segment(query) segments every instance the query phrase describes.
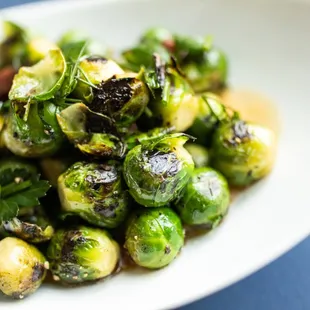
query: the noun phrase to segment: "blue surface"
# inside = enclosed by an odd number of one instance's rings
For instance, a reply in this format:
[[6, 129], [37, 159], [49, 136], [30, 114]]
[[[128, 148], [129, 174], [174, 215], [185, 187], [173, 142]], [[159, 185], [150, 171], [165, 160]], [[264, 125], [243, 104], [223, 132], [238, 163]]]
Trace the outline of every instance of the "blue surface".
[[[308, 238], [282, 257], [263, 269], [247, 278], [207, 298], [184, 307], [178, 310], [310, 310], [310, 238]], [[0, 0], [0, 8], [6, 7], [29, 2], [37, 2], [41, 0]]]

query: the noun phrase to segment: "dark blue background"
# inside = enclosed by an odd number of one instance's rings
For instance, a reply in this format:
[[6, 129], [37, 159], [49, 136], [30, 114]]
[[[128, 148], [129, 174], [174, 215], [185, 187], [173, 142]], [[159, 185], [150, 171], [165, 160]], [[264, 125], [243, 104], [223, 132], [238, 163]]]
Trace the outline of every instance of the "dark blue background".
[[[207, 298], [187, 306], [181, 308], [180, 310], [310, 310], [310, 238], [308, 238], [291, 251], [265, 268], [242, 281]], [[38, 2], [41, 0], [0, 0], [0, 8], [6, 7], [29, 2]]]

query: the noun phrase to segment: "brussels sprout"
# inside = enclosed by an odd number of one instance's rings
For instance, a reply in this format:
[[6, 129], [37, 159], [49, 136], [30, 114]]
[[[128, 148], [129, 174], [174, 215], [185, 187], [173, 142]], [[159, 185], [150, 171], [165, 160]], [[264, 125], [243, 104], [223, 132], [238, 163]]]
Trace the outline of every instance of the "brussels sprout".
[[35, 292], [41, 285], [46, 275], [46, 269], [48, 269], [48, 263], [43, 255], [33, 246], [17, 238], [8, 237], [0, 241], [0, 289], [3, 293], [16, 299], [21, 299]]
[[146, 43], [142, 43], [132, 48], [127, 50], [122, 53], [122, 57], [124, 58], [124, 62], [122, 65], [122, 67], [135, 72], [139, 72], [142, 66], [143, 67], [150, 69], [153, 67], [153, 54], [155, 53], [159, 55], [163, 61], [168, 62], [171, 56], [167, 49], [163, 46], [157, 42], [151, 41], [150, 40]]
[[83, 41], [87, 43], [87, 46], [85, 52], [88, 55], [94, 55], [103, 56], [107, 55], [108, 51], [106, 47], [101, 43], [92, 39], [87, 34], [82, 32], [83, 31], [70, 30], [62, 35], [57, 44], [63, 51], [70, 49], [72, 45], [76, 44], [77, 42], [81, 42]]
[[236, 120], [221, 125], [214, 134], [212, 146], [212, 166], [223, 174], [231, 185], [240, 186], [246, 186], [264, 177], [271, 171], [274, 160], [276, 142], [274, 133], [268, 129], [258, 125], [245, 122], [241, 120]]
[[126, 156], [124, 164], [124, 177], [129, 189], [130, 194], [132, 195], [136, 202], [144, 206], [151, 207], [156, 207], [163, 206], [175, 199], [186, 184], [194, 167], [194, 164], [191, 156], [182, 145], [189, 139], [185, 134], [170, 134], [155, 140], [147, 141], [133, 148]]
[[220, 121], [223, 121], [228, 118], [226, 110], [219, 97], [211, 93], [207, 93], [199, 97], [199, 109], [194, 122], [187, 132], [191, 135], [197, 138], [197, 143], [208, 146], [210, 146], [212, 138], [213, 133]]
[[35, 37], [28, 41], [26, 48], [27, 50], [27, 57], [28, 61], [32, 64], [34, 64], [38, 62], [44, 58], [48, 53], [50, 50], [54, 50], [58, 48], [56, 44], [49, 40], [45, 38], [41, 37]]
[[99, 164], [95, 163], [78, 162], [72, 166], [63, 174], [59, 177], [58, 184], [58, 191], [62, 206], [62, 210], [68, 214], [77, 215], [92, 224], [102, 227], [113, 228], [119, 226], [127, 216], [129, 203], [129, 198], [121, 177], [121, 165], [115, 161], [107, 161], [109, 162]]
[[31, 67], [24, 67], [20, 68], [18, 74], [14, 78], [12, 87], [9, 93], [9, 99], [13, 100], [26, 102], [32, 100], [44, 101], [53, 98], [62, 85], [65, 77], [66, 69], [66, 61], [60, 49], [55, 49], [49, 51], [41, 61]]
[[17, 70], [25, 61], [26, 44], [28, 38], [26, 31], [18, 25], [12, 22], [8, 21], [4, 21], [3, 24], [4, 36], [4, 40], [0, 44], [0, 67], [12, 66]]
[[200, 93], [205, 91], [209, 91], [216, 92], [224, 88], [226, 83], [228, 72], [228, 64], [226, 56], [222, 51], [217, 48], [213, 47], [208, 51], [206, 51], [201, 59], [194, 60], [182, 65], [182, 69], [184, 73], [188, 79], [191, 85], [195, 91]]
[[50, 264], [51, 271], [55, 280], [59, 280], [65, 283], [74, 284], [101, 279], [110, 275], [116, 270], [120, 259], [120, 250], [118, 245], [105, 230], [81, 226], [77, 228], [69, 230], [58, 230], [54, 236], [48, 248], [47, 254]]
[[25, 108], [21, 103], [13, 102], [11, 104], [11, 112], [8, 118], [8, 123], [3, 133], [3, 139], [6, 146], [10, 151], [16, 155], [23, 157], [36, 158], [51, 155], [59, 150], [64, 140], [64, 136], [57, 122], [56, 115], [60, 108], [51, 102], [37, 103], [30, 103], [29, 108]]
[[76, 103], [61, 111], [57, 116], [58, 122], [63, 132], [71, 142], [78, 147], [81, 152], [99, 157], [122, 158], [125, 152], [125, 147], [121, 140], [117, 136], [117, 132], [114, 123], [110, 118], [99, 113], [92, 112], [87, 106], [82, 103]]
[[98, 85], [102, 82], [106, 81], [116, 75], [123, 74], [124, 72], [118, 64], [112, 60], [97, 56], [91, 56], [82, 60], [79, 65], [81, 79], [85, 79], [87, 83], [83, 82], [80, 80], [77, 84], [75, 90], [74, 88], [73, 96], [82, 100], [89, 103], [93, 101], [94, 98], [93, 93], [93, 88], [89, 84], [89, 82], [94, 85]]
[[136, 211], [130, 218], [126, 232], [126, 238], [125, 247], [136, 264], [151, 269], [158, 269], [166, 266], [174, 260], [180, 251], [184, 244], [184, 233], [180, 218], [176, 214], [172, 209], [165, 207], [161, 208], [142, 210]]
[[190, 143], [185, 145], [185, 149], [189, 152], [193, 159], [195, 166], [195, 168], [199, 168], [208, 166], [209, 164], [209, 151], [204, 147], [200, 145], [192, 143]]
[[131, 150], [132, 149], [136, 146], [147, 141], [149, 141], [160, 138], [174, 131], [174, 128], [170, 128], [166, 127], [167, 128], [162, 127], [158, 127], [148, 131], [149, 132], [138, 132], [133, 134], [129, 134], [126, 138], [125, 140], [126, 142], [127, 150]]
[[169, 65], [165, 65], [157, 55], [155, 55], [155, 71], [151, 71], [147, 73], [146, 78], [147, 83], [156, 98], [151, 102], [149, 106], [153, 113], [154, 117], [160, 120], [159, 126], [170, 127], [174, 127], [176, 131], [181, 132], [187, 130], [193, 123], [198, 112], [198, 101], [186, 79], [181, 75], [177, 68], [176, 64]]
[[0, 235], [13, 236], [24, 240], [31, 243], [41, 243], [50, 240], [54, 233], [54, 229], [44, 213], [44, 212], [41, 206], [35, 208], [31, 214], [20, 216], [11, 220], [2, 222], [0, 225]]
[[156, 43], [160, 44], [165, 45], [165, 42], [169, 42], [174, 41], [174, 37], [170, 31], [164, 28], [160, 27], [156, 27], [154, 28], [150, 28], [142, 35], [141, 40], [140, 38], [141, 43]]
[[113, 119], [119, 127], [128, 127], [138, 119], [145, 109], [150, 99], [149, 90], [145, 83], [133, 77], [114, 77], [102, 83], [97, 89], [94, 89], [94, 100], [89, 105], [90, 109], [95, 112], [107, 115]]
[[198, 225], [209, 230], [219, 225], [226, 214], [227, 214], [230, 202], [230, 194], [227, 181], [220, 173], [211, 168], [204, 167], [195, 169], [191, 176], [190, 180], [183, 191], [182, 196], [178, 201], [176, 205], [183, 222], [189, 225]]

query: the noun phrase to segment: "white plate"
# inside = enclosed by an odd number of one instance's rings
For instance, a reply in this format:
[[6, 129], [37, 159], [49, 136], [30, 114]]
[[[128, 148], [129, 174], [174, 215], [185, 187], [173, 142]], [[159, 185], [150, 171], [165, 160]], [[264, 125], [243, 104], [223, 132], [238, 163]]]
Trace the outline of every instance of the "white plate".
[[214, 34], [217, 43], [227, 51], [231, 62], [231, 81], [233, 85], [256, 89], [272, 98], [278, 104], [283, 125], [277, 164], [271, 176], [239, 197], [232, 206], [231, 211], [223, 225], [212, 233], [189, 242], [178, 259], [167, 268], [156, 272], [125, 272], [108, 281], [92, 286], [74, 289], [68, 289], [45, 285], [35, 295], [20, 302], [0, 301], [0, 308], [31, 310], [45, 307], [56, 309], [61, 306], [68, 309], [85, 310], [92, 306], [113, 309], [155, 310], [176, 307], [212, 293], [254, 272], [282, 254], [308, 235], [310, 231], [309, 178], [310, 146], [310, 48], [308, 31], [310, 27], [310, 5], [303, 3], [288, 3], [284, 1], [213, 0], [169, 1], [90, 1], [74, 1], [42, 3], [3, 11], [1, 15], [21, 22], [53, 37], [70, 28], [84, 29], [113, 46], [119, 48], [132, 44], [146, 27], [157, 25], [165, 26], [175, 31], [191, 34]]

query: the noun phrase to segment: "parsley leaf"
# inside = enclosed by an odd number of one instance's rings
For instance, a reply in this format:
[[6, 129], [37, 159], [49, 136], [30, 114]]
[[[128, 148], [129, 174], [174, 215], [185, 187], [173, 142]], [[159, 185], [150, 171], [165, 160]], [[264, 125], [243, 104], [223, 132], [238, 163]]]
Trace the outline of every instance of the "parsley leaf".
[[20, 187], [20, 190], [11, 190], [14, 186], [14, 182], [1, 188], [0, 189], [0, 221], [6, 221], [10, 220], [18, 215], [19, 208], [26, 207], [34, 207], [40, 204], [39, 199], [45, 196], [47, 191], [50, 187], [48, 181], [41, 180], [39, 181], [29, 181], [23, 182], [29, 185], [25, 188], [16, 184], [16, 188]]

